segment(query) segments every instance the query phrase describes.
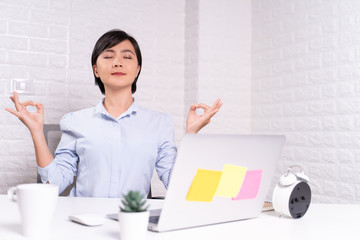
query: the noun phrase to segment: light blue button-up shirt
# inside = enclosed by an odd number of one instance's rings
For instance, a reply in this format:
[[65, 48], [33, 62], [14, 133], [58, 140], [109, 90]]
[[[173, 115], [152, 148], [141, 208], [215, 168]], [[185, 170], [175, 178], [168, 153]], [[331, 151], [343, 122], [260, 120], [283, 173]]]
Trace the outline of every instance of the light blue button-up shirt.
[[70, 196], [93, 197], [121, 197], [130, 190], [135, 190], [147, 195], [150, 188], [150, 182], [155, 167], [159, 177], [167, 188], [175, 160], [177, 151], [174, 141], [174, 127], [172, 119], [169, 115], [143, 108], [134, 101], [128, 110], [116, 119], [111, 116], [105, 109], [102, 101], [95, 107], [66, 114], [60, 122], [62, 133], [61, 140], [56, 150], [54, 160], [44, 168], [38, 167], [38, 171], [41, 176], [43, 182], [48, 182], [59, 185], [59, 193], [72, 183], [73, 177], [77, 176], [76, 186], [71, 191]]

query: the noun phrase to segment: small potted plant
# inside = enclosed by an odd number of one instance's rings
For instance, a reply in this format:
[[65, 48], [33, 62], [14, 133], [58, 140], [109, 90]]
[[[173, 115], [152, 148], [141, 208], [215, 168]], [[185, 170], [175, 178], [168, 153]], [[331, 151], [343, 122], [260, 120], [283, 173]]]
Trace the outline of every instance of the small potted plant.
[[120, 240], [142, 240], [146, 239], [147, 231], [149, 216], [149, 211], [147, 211], [149, 206], [145, 206], [147, 201], [145, 196], [136, 191], [129, 191], [127, 195], [123, 195], [124, 199], [121, 200], [122, 204], [120, 207], [119, 217], [120, 227]]

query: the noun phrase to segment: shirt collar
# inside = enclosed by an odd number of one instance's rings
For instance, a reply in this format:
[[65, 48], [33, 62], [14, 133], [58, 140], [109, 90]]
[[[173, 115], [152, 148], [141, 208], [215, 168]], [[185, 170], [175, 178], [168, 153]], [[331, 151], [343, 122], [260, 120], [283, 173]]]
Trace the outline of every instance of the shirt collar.
[[120, 120], [120, 119], [129, 115], [134, 114], [138, 111], [139, 107], [138, 103], [137, 102], [134, 97], [134, 100], [130, 107], [116, 119], [111, 115], [108, 113], [103, 104], [103, 103], [105, 99], [106, 98], [102, 98], [102, 99], [97, 105], [95, 109], [95, 113], [99, 113], [108, 117], [115, 120]]

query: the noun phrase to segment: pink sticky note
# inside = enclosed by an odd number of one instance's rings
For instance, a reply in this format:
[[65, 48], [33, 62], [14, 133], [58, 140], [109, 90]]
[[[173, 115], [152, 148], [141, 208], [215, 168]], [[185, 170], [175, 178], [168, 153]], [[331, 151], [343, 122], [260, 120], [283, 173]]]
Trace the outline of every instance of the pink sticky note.
[[258, 191], [260, 187], [262, 172], [262, 170], [248, 170], [246, 173], [243, 183], [243, 184], [238, 194], [233, 200], [237, 200], [250, 199], [256, 198]]

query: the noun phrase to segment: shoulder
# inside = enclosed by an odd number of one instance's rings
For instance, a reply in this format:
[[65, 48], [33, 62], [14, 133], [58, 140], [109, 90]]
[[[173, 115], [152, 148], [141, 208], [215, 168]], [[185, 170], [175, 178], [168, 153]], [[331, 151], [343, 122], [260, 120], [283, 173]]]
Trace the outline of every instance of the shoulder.
[[160, 121], [173, 122], [172, 116], [169, 114], [162, 112], [146, 108], [142, 107], [139, 106], [139, 110], [138, 108], [139, 114], [143, 117], [145, 117], [156, 121]]
[[68, 129], [75, 124], [83, 124], [85, 120], [86, 121], [90, 119], [94, 116], [95, 108], [96, 107], [90, 107], [92, 108], [88, 108], [68, 113], [63, 116], [60, 122], [61, 129]]
[[141, 125], [145, 128], [145, 132], [149, 132], [158, 137], [158, 142], [159, 146], [165, 141], [169, 141], [169, 140], [173, 141], [174, 135], [175, 127], [173, 119], [171, 115], [166, 113], [145, 108], [141, 108], [138, 112], [138, 120], [141, 121]]

